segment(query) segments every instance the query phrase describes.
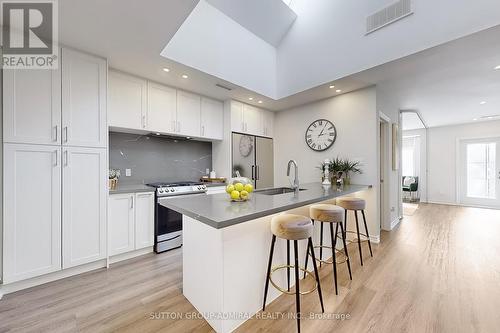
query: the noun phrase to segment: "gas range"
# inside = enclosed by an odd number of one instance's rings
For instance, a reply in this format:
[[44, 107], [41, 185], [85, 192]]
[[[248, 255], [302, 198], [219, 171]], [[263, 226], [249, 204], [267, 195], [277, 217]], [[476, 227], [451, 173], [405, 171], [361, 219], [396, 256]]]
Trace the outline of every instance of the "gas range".
[[156, 188], [156, 195], [158, 198], [163, 197], [176, 196], [180, 195], [193, 194], [201, 194], [207, 192], [207, 188], [204, 184], [197, 182], [170, 182], [172, 183], [164, 182], [159, 182], [155, 183], [145, 184], [148, 186]]

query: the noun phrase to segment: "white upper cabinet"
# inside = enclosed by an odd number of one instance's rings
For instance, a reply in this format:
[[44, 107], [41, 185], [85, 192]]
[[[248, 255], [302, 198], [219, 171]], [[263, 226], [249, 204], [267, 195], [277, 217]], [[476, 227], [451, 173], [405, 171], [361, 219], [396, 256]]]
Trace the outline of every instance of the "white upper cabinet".
[[135, 193], [135, 248], [136, 250], [148, 247], [152, 247], [154, 244], [154, 207], [155, 209], [154, 193]]
[[9, 283], [53, 272], [61, 269], [61, 148], [56, 146], [12, 144], [4, 144], [4, 209], [3, 242], [3, 283]]
[[61, 144], [61, 74], [60, 70], [3, 70], [3, 77], [4, 142], [17, 143], [56, 144]]
[[245, 131], [245, 126], [243, 116], [243, 104], [239, 102], [233, 101], [231, 101], [231, 129], [233, 132], [237, 132], [244, 133]]
[[222, 102], [207, 98], [203, 97], [201, 99], [201, 137], [206, 138], [219, 140], [223, 140], [223, 118], [224, 106]]
[[109, 78], [108, 87], [109, 97], [108, 99], [109, 103], [108, 110], [109, 126], [134, 129], [142, 129], [146, 127], [147, 119], [147, 81], [143, 79], [120, 72], [116, 71], [109, 71]]
[[135, 243], [134, 234], [135, 234], [134, 211], [135, 199], [133, 194], [114, 194], [109, 196], [108, 218], [109, 216], [109, 231], [110, 235], [109, 240], [109, 247], [110, 255], [115, 255], [131, 251], [133, 251], [135, 247]]
[[71, 146], [102, 147], [106, 147], [108, 132], [106, 111], [107, 89], [107, 65], [106, 60], [93, 56], [63, 48], [62, 53], [62, 134], [63, 144]]
[[263, 136], [268, 137], [273, 137], [274, 118], [274, 114], [272, 111], [262, 110], [262, 114], [263, 124], [262, 126], [263, 130]]
[[261, 136], [264, 134], [262, 124], [263, 126], [262, 114], [262, 110], [256, 107], [250, 105], [244, 104], [243, 107], [243, 116], [245, 124], [246, 133], [254, 135]]
[[201, 135], [200, 130], [201, 97], [199, 95], [177, 90], [177, 124], [176, 133], [181, 135], [194, 136], [198, 137]]
[[176, 90], [169, 87], [149, 82], [148, 83], [148, 104], [147, 127], [150, 131], [169, 133], [174, 133], [176, 129], [176, 118], [177, 98], [177, 94]]
[[274, 114], [270, 111], [265, 110], [246, 104], [234, 101], [231, 101], [231, 130], [234, 132], [245, 133], [251, 135], [271, 137], [273, 136]]
[[63, 169], [62, 203], [63, 221], [63, 253], [63, 268], [68, 268], [106, 258], [107, 253], [106, 244], [107, 190], [107, 150], [77, 147], [63, 147], [62, 161]]

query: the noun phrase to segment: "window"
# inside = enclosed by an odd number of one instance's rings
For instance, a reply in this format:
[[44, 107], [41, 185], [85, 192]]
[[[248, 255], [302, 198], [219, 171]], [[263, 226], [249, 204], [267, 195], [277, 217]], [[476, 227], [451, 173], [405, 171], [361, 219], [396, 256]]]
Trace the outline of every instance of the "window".
[[467, 144], [466, 156], [467, 156], [466, 166], [467, 170], [467, 196], [470, 197], [494, 199], [496, 195], [495, 186], [496, 181], [495, 172], [496, 150], [496, 143], [492, 142], [488, 143], [479, 143]]

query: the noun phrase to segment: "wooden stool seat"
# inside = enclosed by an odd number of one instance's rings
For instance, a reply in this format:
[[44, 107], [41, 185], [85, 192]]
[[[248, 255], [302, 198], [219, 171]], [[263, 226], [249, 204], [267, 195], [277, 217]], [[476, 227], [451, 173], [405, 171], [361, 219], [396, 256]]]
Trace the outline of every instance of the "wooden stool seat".
[[345, 198], [341, 198], [337, 199], [337, 205], [345, 209], [350, 210], [362, 210], [366, 209], [366, 202], [364, 199], [352, 197], [343, 197]]
[[316, 220], [323, 222], [338, 223], [342, 223], [344, 219], [344, 214], [345, 210], [342, 207], [330, 204], [316, 204], [310, 206], [310, 215], [311, 219]]
[[271, 232], [276, 236], [283, 239], [290, 240], [304, 240], [312, 237], [313, 231], [313, 226], [312, 221], [308, 218], [304, 216], [291, 214], [281, 214], [283, 215], [278, 215], [272, 218], [271, 223]]

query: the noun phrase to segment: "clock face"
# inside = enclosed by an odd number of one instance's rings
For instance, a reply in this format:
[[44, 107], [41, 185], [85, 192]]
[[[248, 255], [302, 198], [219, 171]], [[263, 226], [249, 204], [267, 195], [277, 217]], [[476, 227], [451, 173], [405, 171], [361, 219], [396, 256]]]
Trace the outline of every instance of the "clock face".
[[317, 151], [323, 151], [331, 147], [335, 141], [337, 134], [335, 126], [330, 121], [323, 119], [318, 119], [311, 124], [307, 129], [305, 135], [305, 139], [306, 143], [312, 150]]
[[239, 145], [239, 149], [241, 156], [245, 157], [249, 156], [252, 151], [253, 147], [253, 142], [251, 137], [249, 136], [242, 136], [240, 139]]

